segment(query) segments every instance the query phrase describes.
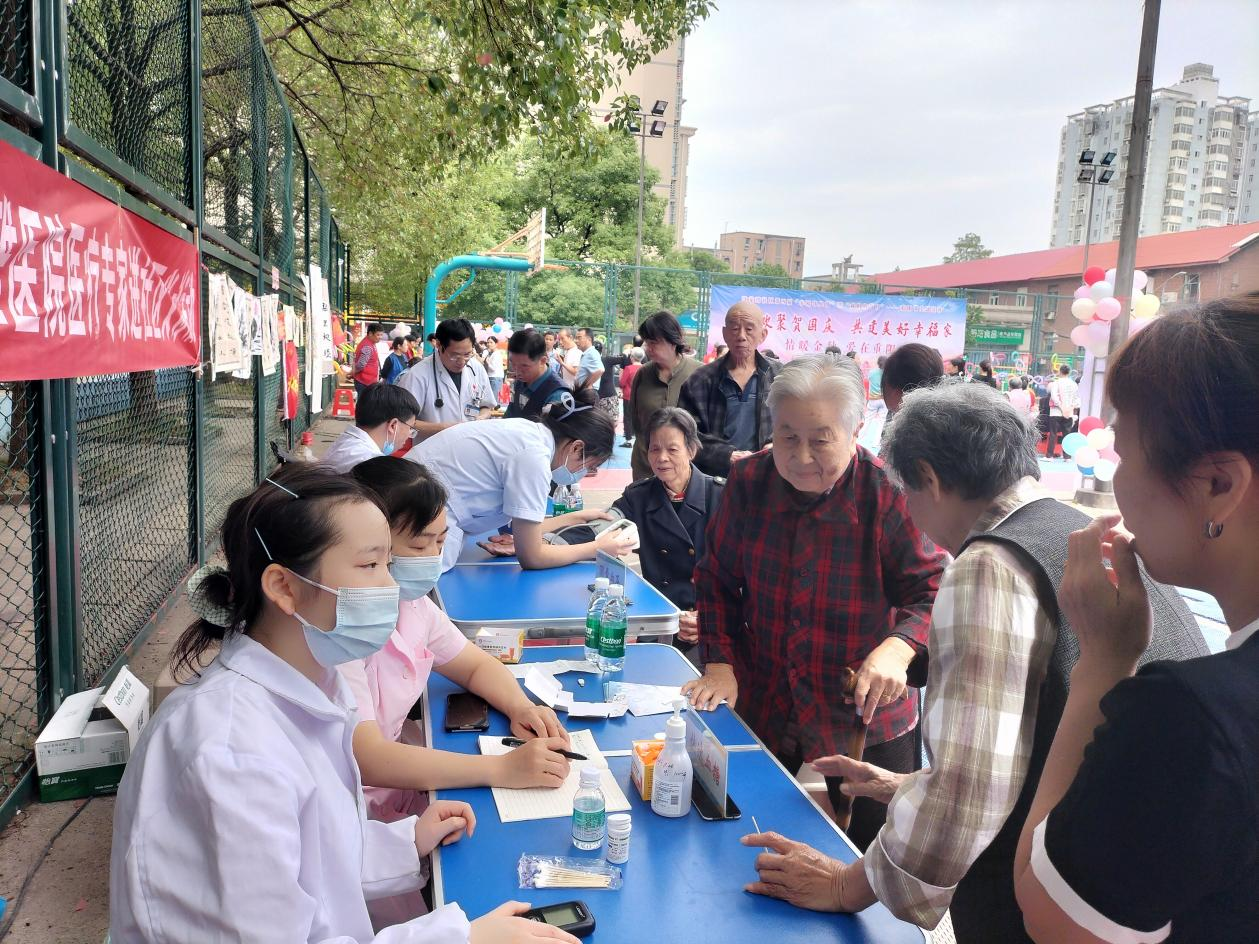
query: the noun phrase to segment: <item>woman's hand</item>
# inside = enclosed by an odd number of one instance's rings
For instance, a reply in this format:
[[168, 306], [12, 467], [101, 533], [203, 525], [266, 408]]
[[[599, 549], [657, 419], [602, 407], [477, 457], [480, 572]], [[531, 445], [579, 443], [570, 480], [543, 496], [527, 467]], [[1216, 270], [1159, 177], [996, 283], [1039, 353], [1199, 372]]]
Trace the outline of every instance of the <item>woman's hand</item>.
[[867, 797], [882, 803], [889, 803], [898, 788], [907, 775], [895, 773], [880, 767], [842, 755], [817, 758], [811, 764], [812, 768], [825, 776], [844, 778], [840, 788], [843, 794], [850, 797]]
[[493, 785], [516, 789], [535, 787], [555, 788], [560, 786], [569, 775], [570, 761], [557, 751], [569, 747], [567, 739], [560, 737], [546, 738], [535, 738], [499, 757], [501, 761], [500, 774]]
[[564, 741], [564, 747], [568, 746], [567, 734], [554, 711], [550, 708], [542, 705], [535, 705], [530, 702], [521, 706], [509, 715], [510, 727], [513, 736], [524, 739], [557, 737]]
[[1151, 617], [1148, 596], [1141, 578], [1131, 535], [1122, 529], [1120, 516], [1104, 516], [1096, 519], [1085, 528], [1070, 535], [1068, 542], [1068, 558], [1058, 599], [1080, 644], [1080, 661], [1121, 670], [1124, 675], [1130, 674], [1151, 640]]
[[622, 527], [615, 530], [607, 530], [597, 536], [594, 542], [595, 549], [619, 557], [629, 554], [633, 549], [634, 540], [631, 531]]
[[698, 613], [694, 610], [682, 611], [679, 618], [679, 628], [678, 637], [681, 641], [689, 643], [697, 643], [699, 639]]
[[583, 509], [573, 513], [577, 522], [588, 524], [598, 521], [605, 520], [611, 520], [612, 516], [608, 511], [596, 509]]
[[415, 842], [418, 853], [422, 857], [432, 852], [439, 844], [448, 845], [458, 841], [462, 834], [471, 837], [475, 829], [475, 815], [470, 805], [462, 801], [436, 800], [418, 818], [415, 827]]
[[686, 683], [682, 688], [682, 693], [688, 697], [692, 705], [698, 710], [715, 710], [724, 699], [732, 710], [735, 706], [738, 695], [738, 685], [732, 666], [727, 664], [715, 663], [706, 666], [704, 676]]
[[518, 916], [531, 909], [529, 903], [507, 902], [471, 923], [470, 944], [534, 944], [539, 941], [558, 941], [567, 944], [581, 944], [580, 940], [561, 929], [545, 923], [526, 919]]
[[904, 696], [907, 690], [907, 669], [915, 654], [914, 649], [899, 637], [889, 637], [869, 654], [858, 671], [856, 685], [852, 699], [863, 722], [869, 724], [877, 709], [894, 702]]

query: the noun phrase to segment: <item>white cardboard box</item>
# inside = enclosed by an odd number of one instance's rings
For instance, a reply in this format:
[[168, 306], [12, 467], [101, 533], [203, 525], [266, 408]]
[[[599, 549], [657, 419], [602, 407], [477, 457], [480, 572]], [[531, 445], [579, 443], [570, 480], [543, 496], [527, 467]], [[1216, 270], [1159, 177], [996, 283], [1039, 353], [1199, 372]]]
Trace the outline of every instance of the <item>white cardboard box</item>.
[[110, 686], [70, 695], [62, 704], [36, 741], [36, 762], [41, 800], [46, 802], [113, 793], [120, 782], [126, 763], [149, 716], [149, 691], [124, 665]]
[[523, 654], [525, 634], [525, 629], [515, 629], [484, 627], [478, 631], [473, 641], [476, 646], [506, 664], [515, 664], [519, 662]]

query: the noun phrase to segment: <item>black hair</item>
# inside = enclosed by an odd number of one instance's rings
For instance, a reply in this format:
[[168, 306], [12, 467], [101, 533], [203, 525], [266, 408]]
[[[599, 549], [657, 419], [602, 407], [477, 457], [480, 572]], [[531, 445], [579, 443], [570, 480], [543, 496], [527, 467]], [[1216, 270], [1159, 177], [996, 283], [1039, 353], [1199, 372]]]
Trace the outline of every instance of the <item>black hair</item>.
[[438, 343], [444, 348], [453, 343], [465, 340], [475, 342], [475, 331], [470, 321], [464, 318], [453, 318], [442, 321], [438, 324], [434, 335]]
[[1064, 364], [1059, 367], [1059, 374], [1063, 376], [1069, 376], [1071, 372], [1070, 365]]
[[603, 354], [604, 346], [602, 341], [598, 339], [594, 339], [592, 342], [592, 346], [596, 349], [598, 353]]
[[594, 330], [588, 327], [580, 327], [575, 330], [583, 333], [593, 342], [595, 339], [595, 334]]
[[402, 337], [397, 337], [392, 341], [392, 346], [395, 350], [400, 348], [404, 348], [406, 343], [406, 339]]
[[546, 355], [544, 336], [533, 329], [524, 329], [514, 332], [508, 342], [508, 353], [523, 355], [534, 361], [542, 360]]
[[935, 384], [943, 375], [943, 363], [938, 350], [917, 342], [900, 346], [887, 358], [882, 379], [882, 389], [892, 388], [907, 393], [914, 389]]
[[887, 357], [881, 354], [877, 359], [877, 367], [881, 369], [885, 367], [887, 359]]
[[583, 444], [586, 457], [604, 460], [612, 455], [615, 436], [615, 427], [612, 420], [602, 410], [587, 406], [578, 406], [570, 394], [563, 394], [560, 399], [543, 407], [541, 421], [554, 436], [558, 445], [562, 440], [580, 440]]
[[551, 337], [553, 339], [557, 338], [558, 336], [557, 332], [553, 330], [548, 330], [543, 333], [543, 338], [547, 337]]
[[376, 493], [383, 502], [391, 528], [418, 536], [436, 518], [446, 504], [448, 498], [446, 489], [423, 465], [410, 461], [400, 461], [393, 457], [379, 456], [354, 465], [350, 473], [356, 480]]
[[978, 364], [980, 372], [991, 377], [992, 371], [991, 362], [987, 359], [980, 360]]
[[948, 359], [950, 363], [958, 370], [959, 374], [964, 374], [967, 361], [965, 357], [959, 356]]
[[177, 677], [184, 673], [198, 676], [202, 657], [214, 643], [236, 633], [248, 633], [250, 625], [259, 615], [265, 598], [261, 586], [262, 574], [271, 563], [278, 563], [305, 577], [310, 575], [327, 549], [342, 539], [331, 514], [339, 504], [368, 503], [386, 511], [378, 496], [354, 479], [315, 463], [289, 463], [272, 473], [271, 479], [231, 503], [221, 529], [221, 542], [228, 569], [208, 572], [195, 594], [212, 608], [227, 611], [226, 626], [201, 618], [192, 623], [179, 638], [171, 655], [171, 665]]
[[382, 325], [378, 323], [368, 323], [366, 334], [370, 335], [380, 331], [384, 330]]
[[686, 447], [693, 452], [697, 452], [701, 444], [696, 422], [692, 415], [686, 411], [676, 407], [664, 407], [654, 412], [648, 420], [644, 437], [649, 448], [654, 432], [667, 427], [676, 429], [682, 433]]
[[406, 422], [419, 415], [420, 409], [418, 402], [410, 391], [398, 385], [383, 383], [378, 383], [369, 386], [359, 394], [355, 409], [355, 424], [362, 429], [371, 429], [396, 419]]
[[661, 310], [645, 318], [639, 328], [639, 333], [644, 340], [662, 341], [673, 345], [676, 353], [680, 355], [684, 353], [686, 348], [680, 323], [672, 313], [666, 310]]

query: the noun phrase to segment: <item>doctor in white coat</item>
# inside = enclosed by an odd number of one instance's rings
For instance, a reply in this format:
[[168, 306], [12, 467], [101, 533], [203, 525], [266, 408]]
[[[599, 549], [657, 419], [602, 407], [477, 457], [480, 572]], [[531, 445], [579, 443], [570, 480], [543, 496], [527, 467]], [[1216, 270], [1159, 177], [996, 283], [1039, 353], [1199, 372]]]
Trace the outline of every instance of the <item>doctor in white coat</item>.
[[318, 942], [322, 944], [452, 944], [556, 940], [579, 944], [572, 936], [515, 916], [527, 906], [510, 902], [472, 923], [455, 903], [374, 933], [365, 902], [415, 890], [421, 885], [420, 856], [475, 831], [475, 818], [468, 804], [439, 800], [422, 815], [387, 824], [368, 820], [351, 742], [356, 718], [352, 696], [333, 666], [369, 655], [387, 642], [398, 617], [398, 589], [389, 574], [392, 539], [378, 499], [356, 481], [315, 465], [290, 465], [231, 506], [222, 533], [228, 568], [202, 569], [189, 584], [200, 617], [179, 640], [175, 660], [186, 669], [196, 664], [215, 640], [224, 640], [219, 657], [167, 699], [142, 733], [119, 790], [114, 822], [110, 885], [110, 937], [117, 942]]
[[355, 423], [344, 430], [327, 450], [320, 461], [337, 472], [347, 472], [361, 462], [384, 455], [392, 455], [396, 449], [402, 448], [415, 432], [413, 424], [419, 409], [414, 397], [407, 391], [395, 385], [380, 383], [367, 386], [358, 397], [355, 409]]
[[475, 332], [470, 322], [463, 318], [443, 320], [436, 328], [436, 351], [400, 375], [396, 384], [413, 393], [419, 405], [419, 413], [415, 425], [419, 439], [424, 439], [444, 429], [469, 421], [489, 418], [498, 402], [484, 367], [475, 354]]

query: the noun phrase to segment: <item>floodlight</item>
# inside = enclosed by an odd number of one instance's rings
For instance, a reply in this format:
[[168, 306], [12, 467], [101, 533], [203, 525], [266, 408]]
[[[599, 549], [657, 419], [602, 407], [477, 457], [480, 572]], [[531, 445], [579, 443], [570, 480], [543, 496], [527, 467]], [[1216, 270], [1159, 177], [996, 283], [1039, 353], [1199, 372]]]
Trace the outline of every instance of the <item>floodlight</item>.
[[650, 136], [657, 138], [662, 137], [664, 133], [666, 125], [665, 121], [657, 119], [652, 121], [650, 127]]
[[1085, 166], [1080, 169], [1077, 179], [1078, 182], [1092, 182], [1094, 178], [1095, 168], [1091, 166]]
[[1079, 163], [1083, 165], [1088, 165], [1093, 163], [1096, 153], [1094, 149], [1086, 149], [1080, 154]]
[[1098, 180], [1099, 183], [1104, 185], [1110, 182], [1114, 175], [1114, 169], [1107, 167], [1102, 172]]
[[1100, 163], [1105, 166], [1111, 165], [1117, 157], [1117, 153], [1113, 151], [1108, 151], [1103, 156]]
[[665, 100], [656, 100], [651, 110], [651, 115], [660, 116], [664, 114], [668, 106], [668, 102]]

